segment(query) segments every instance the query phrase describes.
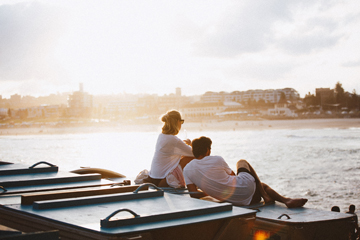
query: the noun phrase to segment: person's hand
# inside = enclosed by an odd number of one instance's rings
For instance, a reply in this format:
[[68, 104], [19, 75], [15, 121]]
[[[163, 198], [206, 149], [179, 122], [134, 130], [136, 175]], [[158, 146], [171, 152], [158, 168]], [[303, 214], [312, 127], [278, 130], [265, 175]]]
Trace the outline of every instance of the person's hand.
[[192, 146], [192, 143], [190, 139], [185, 139], [187, 140], [183, 140], [187, 145]]

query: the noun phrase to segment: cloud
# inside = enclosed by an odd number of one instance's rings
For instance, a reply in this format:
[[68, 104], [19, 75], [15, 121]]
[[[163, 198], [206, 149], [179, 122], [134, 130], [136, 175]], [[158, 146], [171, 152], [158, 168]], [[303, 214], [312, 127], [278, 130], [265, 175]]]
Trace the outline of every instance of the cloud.
[[314, 51], [317, 51], [331, 47], [336, 45], [342, 37], [338, 35], [334, 36], [328, 36], [324, 37], [322, 34], [318, 33], [313, 33], [315, 34], [303, 35], [298, 35], [283, 39], [279, 42], [278, 46], [286, 52], [290, 54], [298, 55], [301, 54], [306, 54], [310, 53]]
[[360, 58], [359, 60], [353, 61], [349, 61], [341, 65], [344, 67], [359, 67], [360, 65]]
[[[304, 1], [300, 2], [296, 1], [276, 0], [271, 1], [265, 0], [260, 1], [248, 1], [243, 5], [239, 3], [231, 5], [223, 18], [216, 24], [209, 26], [202, 37], [195, 45], [195, 53], [201, 56], [225, 58], [235, 58], [246, 53], [256, 53], [264, 51], [271, 47], [276, 47], [284, 50], [291, 54], [305, 54], [334, 46], [340, 41], [343, 35], [335, 31], [341, 27], [337, 22], [326, 17], [326, 13], [331, 11], [336, 7], [335, 2], [320, 1]], [[285, 28], [290, 26], [291, 30]], [[318, 13], [319, 17], [314, 18]], [[297, 24], [304, 22], [304, 24]]]
[[258, 52], [265, 49], [268, 43], [272, 38], [271, 28], [273, 23], [281, 19], [287, 19], [291, 18], [287, 2], [282, 0], [274, 1], [265, 1], [248, 1], [244, 6], [239, 2], [229, 6], [229, 10], [224, 14], [226, 14], [218, 23], [208, 28], [205, 34], [202, 38], [196, 45], [197, 50], [196, 53], [203, 56], [230, 57], [235, 57], [243, 53], [254, 52]]
[[0, 5], [0, 80], [8, 80], [15, 81], [36, 78], [46, 78], [50, 77], [56, 63], [54, 62], [53, 57], [55, 53], [55, 48], [60, 34], [63, 29], [62, 20], [60, 16], [61, 12], [53, 7], [37, 2], [31, 2], [27, 3], [20, 3], [9, 5]]
[[254, 81], [258, 81], [259, 80], [272, 82], [276, 81], [280, 79], [285, 79], [287, 74], [288, 74], [296, 67], [296, 63], [292, 62], [287, 62], [280, 60], [275, 59], [271, 60], [267, 59], [262, 61], [256, 61], [248, 60], [237, 66], [229, 67], [226, 71], [227, 77], [234, 79], [246, 79]]
[[281, 38], [277, 40], [277, 47], [284, 50], [289, 54], [293, 54], [297, 55], [302, 54], [307, 54], [316, 51], [329, 48], [336, 45], [346, 34], [337, 33], [336, 30], [339, 29], [339, 24], [335, 20], [326, 18], [312, 18], [305, 21], [304, 25], [298, 27], [287, 36]]

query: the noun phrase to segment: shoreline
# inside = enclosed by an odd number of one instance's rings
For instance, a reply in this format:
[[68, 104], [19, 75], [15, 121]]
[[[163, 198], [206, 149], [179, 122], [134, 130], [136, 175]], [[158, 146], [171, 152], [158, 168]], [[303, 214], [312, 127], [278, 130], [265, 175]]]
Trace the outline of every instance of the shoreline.
[[[317, 129], [334, 128], [339, 129], [360, 128], [360, 118], [332, 118], [330, 119], [303, 119], [281, 120], [254, 120], [240, 121], [232, 120], [228, 121], [208, 120], [201, 122], [185, 122], [182, 128], [188, 131], [238, 131], [257, 130], [286, 129], [290, 130], [303, 129]], [[159, 121], [159, 124], [122, 124], [118, 123], [114, 125], [90, 126], [58, 127], [37, 127], [15, 128], [0, 128], [0, 136], [27, 135], [65, 134], [79, 134], [90, 133], [113, 132], [157, 132], [161, 131], [162, 124]]]

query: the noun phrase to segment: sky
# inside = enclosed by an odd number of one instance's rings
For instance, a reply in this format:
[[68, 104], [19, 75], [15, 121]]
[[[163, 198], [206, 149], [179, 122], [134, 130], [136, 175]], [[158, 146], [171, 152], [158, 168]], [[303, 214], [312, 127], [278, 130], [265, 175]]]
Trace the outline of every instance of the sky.
[[208, 0], [126, 0], [40, 0], [36, 1], [0, 0], [0, 95], [7, 99], [13, 94], [39, 96], [79, 90], [79, 83], [83, 83], [84, 91], [94, 95], [127, 93], [134, 94], [156, 94], [161, 95], [175, 93], [175, 88], [180, 87], [184, 96], [201, 95], [208, 91], [220, 92], [245, 91], [251, 89], [276, 89], [290, 87], [298, 91], [303, 98], [308, 92], [314, 94], [316, 88], [334, 88], [339, 81], [346, 91], [360, 93], [360, 0], [354, 0], [224, 0], [220, 1]]

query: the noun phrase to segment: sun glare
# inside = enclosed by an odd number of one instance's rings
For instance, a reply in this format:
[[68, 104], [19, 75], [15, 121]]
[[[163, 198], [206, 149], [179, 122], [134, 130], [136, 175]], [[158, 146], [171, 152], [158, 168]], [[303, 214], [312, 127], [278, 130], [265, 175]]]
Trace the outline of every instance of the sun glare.
[[254, 240], [265, 240], [269, 238], [270, 236], [271, 235], [267, 232], [263, 231], [256, 231], [256, 233], [254, 235]]

